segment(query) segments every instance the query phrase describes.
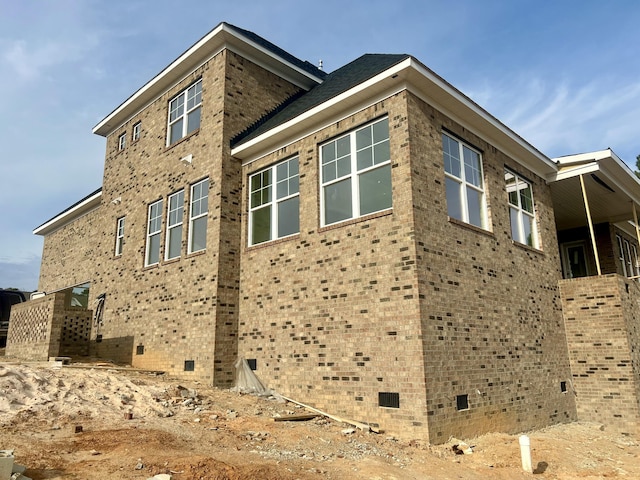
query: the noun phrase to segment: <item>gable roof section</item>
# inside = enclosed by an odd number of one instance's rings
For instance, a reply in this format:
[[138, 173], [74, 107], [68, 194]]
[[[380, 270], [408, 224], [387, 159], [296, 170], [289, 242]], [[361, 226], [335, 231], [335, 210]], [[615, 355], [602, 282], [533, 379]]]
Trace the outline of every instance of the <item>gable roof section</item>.
[[102, 188], [99, 188], [88, 195], [33, 230], [33, 234], [45, 236], [51, 233], [78, 218], [99, 207], [101, 203], [102, 192]]
[[231, 140], [232, 147], [249, 141], [272, 129], [333, 98], [362, 83], [405, 59], [409, 58], [409, 55], [397, 54], [366, 54], [329, 74], [322, 83], [305, 93], [291, 97], [288, 101]]
[[224, 49], [228, 49], [257, 64], [305, 90], [309, 89], [321, 82], [327, 74], [308, 62], [299, 59], [254, 33], [222, 22], [182, 54], [103, 119], [93, 129], [93, 133], [106, 136], [119, 127], [143, 108], [215, 55]]

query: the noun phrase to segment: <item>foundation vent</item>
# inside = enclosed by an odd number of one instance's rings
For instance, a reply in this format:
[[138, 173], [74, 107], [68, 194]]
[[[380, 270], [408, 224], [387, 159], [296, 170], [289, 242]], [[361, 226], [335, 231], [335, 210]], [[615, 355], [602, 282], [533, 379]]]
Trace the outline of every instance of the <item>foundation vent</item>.
[[379, 404], [380, 407], [396, 408], [400, 408], [399, 393], [395, 392], [378, 392]]
[[457, 395], [456, 398], [456, 406], [458, 411], [463, 410], [465, 410], [469, 409], [468, 397], [467, 393], [463, 395]]
[[195, 361], [193, 360], [185, 360], [184, 365], [184, 371], [194, 371], [195, 369]]

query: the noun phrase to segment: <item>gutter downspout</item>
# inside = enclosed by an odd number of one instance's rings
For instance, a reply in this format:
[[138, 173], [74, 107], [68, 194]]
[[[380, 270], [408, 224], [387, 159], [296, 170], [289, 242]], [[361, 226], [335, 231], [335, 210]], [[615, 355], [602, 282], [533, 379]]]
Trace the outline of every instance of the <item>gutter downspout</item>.
[[599, 256], [596, 242], [590, 210], [583, 177], [583, 174], [580, 174], [580, 183], [588, 222], [590, 235], [595, 258], [596, 267], [598, 276], [601, 276], [601, 269], [599, 260]]

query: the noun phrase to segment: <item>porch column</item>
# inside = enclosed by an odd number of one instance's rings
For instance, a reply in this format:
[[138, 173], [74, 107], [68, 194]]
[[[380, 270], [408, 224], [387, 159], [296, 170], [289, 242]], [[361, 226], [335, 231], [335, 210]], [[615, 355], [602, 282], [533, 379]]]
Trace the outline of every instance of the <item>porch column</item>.
[[594, 252], [595, 260], [597, 271], [598, 276], [602, 275], [601, 274], [601, 270], [596, 240], [594, 232], [590, 209], [585, 186], [582, 173], [579, 175], [580, 183], [586, 212], [588, 223], [592, 246]]

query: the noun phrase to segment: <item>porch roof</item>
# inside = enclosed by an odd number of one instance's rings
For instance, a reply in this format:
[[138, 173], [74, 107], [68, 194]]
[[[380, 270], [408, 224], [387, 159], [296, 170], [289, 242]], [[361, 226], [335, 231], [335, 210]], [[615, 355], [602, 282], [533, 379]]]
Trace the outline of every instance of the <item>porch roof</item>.
[[605, 150], [553, 158], [559, 169], [547, 177], [551, 189], [557, 230], [562, 230], [588, 225], [586, 210], [580, 183], [580, 175], [583, 178], [593, 224], [604, 223], [626, 223], [634, 220], [633, 211], [634, 203], [640, 216], [640, 181], [633, 171], [610, 149]]

